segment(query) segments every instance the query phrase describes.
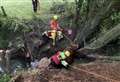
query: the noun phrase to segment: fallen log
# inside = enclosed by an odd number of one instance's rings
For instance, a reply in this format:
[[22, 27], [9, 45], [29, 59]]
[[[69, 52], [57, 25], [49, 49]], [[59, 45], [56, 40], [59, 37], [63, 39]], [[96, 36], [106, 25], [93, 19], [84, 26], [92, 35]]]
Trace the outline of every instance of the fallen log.
[[102, 36], [98, 38], [98, 39], [94, 41], [90, 44], [84, 47], [84, 48], [89, 49], [98, 49], [104, 46], [108, 43], [112, 41], [113, 40], [114, 40], [120, 36], [120, 24], [117, 25], [113, 28], [111, 29], [106, 33]]
[[80, 30], [76, 37], [74, 41], [77, 43], [83, 44], [81, 43], [92, 33], [98, 28], [97, 25], [99, 25], [100, 22], [104, 15], [110, 11], [108, 10], [110, 10], [113, 3], [111, 0], [107, 1], [107, 0], [106, 1], [104, 5], [106, 5], [102, 7], [99, 11], [100, 12], [96, 12], [98, 13], [93, 17], [94, 16], [88, 17], [90, 18], [86, 21], [85, 22], [85, 26], [84, 24], [83, 29]]

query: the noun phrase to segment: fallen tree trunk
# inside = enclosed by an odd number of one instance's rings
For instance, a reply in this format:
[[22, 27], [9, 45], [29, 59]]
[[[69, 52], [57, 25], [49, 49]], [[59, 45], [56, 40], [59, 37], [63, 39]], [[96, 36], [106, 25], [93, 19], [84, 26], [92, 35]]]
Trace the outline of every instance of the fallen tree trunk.
[[81, 44], [87, 37], [97, 29], [97, 24], [98, 26], [100, 22], [104, 15], [109, 11], [111, 7], [113, 2], [110, 0], [108, 1], [106, 1], [104, 5], [106, 5], [102, 8], [101, 8], [99, 12], [97, 12], [97, 14], [93, 17], [89, 17], [88, 22], [87, 20], [82, 30], [79, 32], [74, 41], [77, 43]]
[[106, 33], [102, 36], [98, 38], [98, 39], [94, 41], [90, 44], [84, 47], [87, 49], [97, 49], [102, 47], [106, 45], [106, 44], [120, 36], [120, 23]]
[[92, 54], [94, 55], [86, 55], [89, 57], [99, 60], [105, 60], [116, 61], [120, 61], [120, 56], [103, 56]]

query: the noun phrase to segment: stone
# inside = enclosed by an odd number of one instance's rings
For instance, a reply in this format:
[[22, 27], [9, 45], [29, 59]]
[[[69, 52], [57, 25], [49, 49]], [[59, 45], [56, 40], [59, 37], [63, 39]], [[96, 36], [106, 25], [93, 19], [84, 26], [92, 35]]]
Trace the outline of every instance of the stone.
[[38, 67], [39, 69], [43, 69], [47, 68], [50, 63], [50, 59], [49, 59], [46, 57], [42, 58], [38, 63]]

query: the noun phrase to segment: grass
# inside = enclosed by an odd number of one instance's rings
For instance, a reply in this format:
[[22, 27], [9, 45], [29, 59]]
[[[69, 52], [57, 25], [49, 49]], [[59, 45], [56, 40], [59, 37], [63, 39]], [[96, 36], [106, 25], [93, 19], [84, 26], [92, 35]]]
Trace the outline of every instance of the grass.
[[[8, 16], [12, 17], [16, 17], [24, 19], [28, 19], [33, 17], [33, 15], [35, 15], [32, 9], [32, 2], [31, 1], [33, 0], [23, 0], [25, 1], [19, 0], [1, 0], [0, 4], [2, 7], [3, 5]], [[45, 18], [52, 16], [48, 14], [50, 13], [49, 10], [52, 5], [52, 1], [54, 1], [59, 3], [60, 2], [64, 2], [61, 0], [40, 0], [40, 10], [37, 14], [38, 17], [43, 17], [41, 18], [47, 17]], [[69, 0], [70, 2], [74, 0]], [[0, 12], [1, 14], [1, 10], [0, 8]]]
[[31, 17], [33, 13], [32, 9], [32, 5], [30, 1], [31, 0], [24, 0], [24, 2], [20, 2], [17, 0], [6, 0], [2, 1], [2, 7], [3, 5], [8, 16], [14, 17], [25, 18], [31, 18]]

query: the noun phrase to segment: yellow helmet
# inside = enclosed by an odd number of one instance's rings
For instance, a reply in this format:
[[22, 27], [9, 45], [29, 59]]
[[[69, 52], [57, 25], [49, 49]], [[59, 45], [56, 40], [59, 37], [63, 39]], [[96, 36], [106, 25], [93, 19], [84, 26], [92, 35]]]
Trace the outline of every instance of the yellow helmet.
[[58, 18], [57, 14], [56, 16], [55, 14], [53, 17], [54, 20], [57, 20]]
[[66, 56], [69, 57], [71, 53], [69, 52], [71, 51], [66, 50], [65, 53]]

